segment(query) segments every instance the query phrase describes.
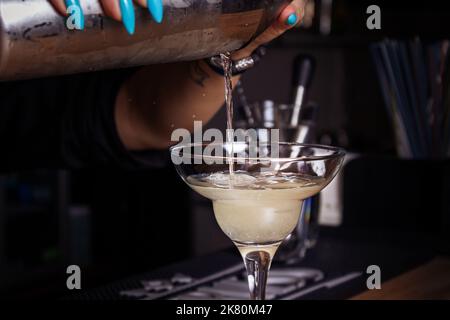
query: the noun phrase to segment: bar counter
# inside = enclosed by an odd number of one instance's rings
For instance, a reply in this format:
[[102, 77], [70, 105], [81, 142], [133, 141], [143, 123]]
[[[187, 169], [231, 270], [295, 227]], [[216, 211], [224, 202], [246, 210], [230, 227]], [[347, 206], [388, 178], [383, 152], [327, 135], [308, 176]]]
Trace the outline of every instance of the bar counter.
[[[274, 263], [269, 278], [299, 271], [314, 275], [305, 282], [297, 283], [297, 287], [274, 287], [268, 289], [268, 298], [285, 300], [362, 299], [428, 299], [435, 298], [442, 299], [450, 297], [450, 260], [439, 250], [438, 241], [430, 237], [413, 234], [390, 233], [386, 231], [362, 230], [343, 230], [323, 229], [316, 247], [310, 250], [304, 260], [297, 264], [287, 266]], [[237, 284], [239, 276], [243, 286], [243, 262], [235, 248], [185, 261], [115, 282], [102, 287], [72, 295], [66, 298], [80, 300], [93, 300], [180, 299], [214, 299], [205, 295], [205, 292], [215, 292], [215, 288], [224, 288], [222, 284]], [[372, 265], [379, 266], [381, 273], [381, 290], [368, 290], [367, 282], [372, 273], [368, 272], [367, 268]], [[147, 291], [143, 288], [148, 284], [169, 283], [171, 279], [178, 279], [182, 282], [176, 284], [169, 290], [155, 290]], [[247, 292], [243, 291], [233, 299], [244, 298]], [[315, 272], [324, 276], [314, 276]], [[432, 279], [442, 279], [437, 282]], [[182, 283], [183, 279], [188, 282]]]

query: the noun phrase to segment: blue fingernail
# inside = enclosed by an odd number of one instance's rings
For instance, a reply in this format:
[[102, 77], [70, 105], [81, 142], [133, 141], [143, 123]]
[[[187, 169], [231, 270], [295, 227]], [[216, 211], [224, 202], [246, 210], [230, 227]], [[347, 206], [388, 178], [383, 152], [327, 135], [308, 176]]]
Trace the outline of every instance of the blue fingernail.
[[150, 12], [153, 18], [157, 23], [161, 23], [163, 19], [163, 5], [162, 0], [147, 0], [147, 5]]
[[75, 27], [79, 30], [83, 30], [84, 28], [84, 16], [83, 11], [79, 2], [79, 0], [65, 0], [65, 3], [67, 8], [67, 12], [71, 17], [73, 16], [76, 24]]
[[122, 16], [122, 21], [127, 31], [130, 35], [134, 34], [135, 30], [135, 16], [133, 2], [132, 0], [120, 0], [120, 8]]
[[297, 22], [297, 15], [294, 13], [292, 13], [286, 20], [286, 24], [290, 26], [292, 26], [296, 24]]

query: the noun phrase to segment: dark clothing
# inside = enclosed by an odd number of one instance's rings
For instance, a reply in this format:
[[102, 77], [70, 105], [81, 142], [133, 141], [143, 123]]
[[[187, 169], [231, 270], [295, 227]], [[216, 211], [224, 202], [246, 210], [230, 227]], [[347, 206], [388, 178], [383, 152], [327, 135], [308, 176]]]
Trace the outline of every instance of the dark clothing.
[[121, 142], [115, 125], [114, 112], [115, 99], [120, 86], [133, 70], [131, 69], [99, 72], [41, 79], [0, 83], [0, 147], [2, 151], [0, 158], [0, 168], [8, 170], [28, 168], [45, 168], [118, 167], [131, 169], [162, 164], [164, 157], [160, 155], [168, 152], [149, 151], [144, 153], [129, 153]]

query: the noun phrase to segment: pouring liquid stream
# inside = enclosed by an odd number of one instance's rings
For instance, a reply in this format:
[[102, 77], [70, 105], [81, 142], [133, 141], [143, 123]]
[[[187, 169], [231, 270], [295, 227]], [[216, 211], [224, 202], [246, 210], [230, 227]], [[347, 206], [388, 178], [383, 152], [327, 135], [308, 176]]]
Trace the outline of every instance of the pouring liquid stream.
[[227, 143], [232, 147], [227, 150], [227, 156], [229, 164], [229, 168], [230, 188], [233, 188], [234, 174], [234, 168], [233, 157], [234, 151], [233, 144], [234, 140], [233, 125], [233, 104], [232, 93], [233, 89], [232, 84], [232, 63], [231, 58], [229, 52], [220, 54], [222, 66], [224, 71], [225, 100], [226, 109], [227, 113], [227, 122], [226, 139]]

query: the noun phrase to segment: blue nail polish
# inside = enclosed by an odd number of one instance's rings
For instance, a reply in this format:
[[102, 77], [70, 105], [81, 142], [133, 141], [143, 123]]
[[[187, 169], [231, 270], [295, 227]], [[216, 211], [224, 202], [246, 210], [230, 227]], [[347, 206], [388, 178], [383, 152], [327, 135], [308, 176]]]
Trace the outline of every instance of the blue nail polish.
[[296, 24], [297, 22], [297, 15], [294, 13], [292, 13], [286, 20], [286, 24], [290, 26], [292, 26]]
[[130, 35], [134, 34], [135, 30], [135, 14], [134, 10], [133, 1], [131, 0], [120, 0], [120, 8], [122, 16], [122, 21], [127, 31]]
[[147, 3], [148, 9], [150, 12], [153, 18], [157, 23], [161, 23], [163, 19], [163, 4], [162, 0], [147, 0]]
[[85, 29], [84, 28], [84, 16], [83, 11], [79, 2], [79, 0], [65, 0], [65, 3], [68, 10], [66, 12], [72, 15], [75, 13], [73, 9], [70, 8], [73, 7], [77, 7], [75, 8], [79, 11], [80, 15], [76, 17], [75, 21], [77, 22], [76, 29], [81, 30]]

